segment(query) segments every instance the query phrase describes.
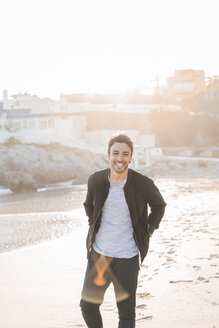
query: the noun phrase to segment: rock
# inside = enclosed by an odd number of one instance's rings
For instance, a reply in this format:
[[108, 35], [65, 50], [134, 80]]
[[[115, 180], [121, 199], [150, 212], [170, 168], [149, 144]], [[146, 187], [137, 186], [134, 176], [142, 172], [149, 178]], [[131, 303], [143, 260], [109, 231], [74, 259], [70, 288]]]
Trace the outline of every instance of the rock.
[[6, 172], [5, 173], [5, 178], [7, 187], [13, 192], [17, 193], [25, 191], [37, 191], [37, 186], [35, 181], [32, 176], [28, 173], [20, 171], [8, 171]]
[[[106, 156], [98, 153], [93, 153], [85, 149], [65, 147], [61, 145], [55, 147], [51, 145], [50, 146], [19, 144], [9, 147], [6, 145], [0, 145], [0, 185], [9, 188], [15, 192], [19, 192], [21, 190], [36, 190], [36, 185], [41, 186], [52, 183], [56, 183], [69, 180], [72, 180], [75, 184], [86, 183], [89, 175], [95, 171], [105, 168], [108, 164], [106, 158]], [[24, 180], [22, 183], [22, 176]]]

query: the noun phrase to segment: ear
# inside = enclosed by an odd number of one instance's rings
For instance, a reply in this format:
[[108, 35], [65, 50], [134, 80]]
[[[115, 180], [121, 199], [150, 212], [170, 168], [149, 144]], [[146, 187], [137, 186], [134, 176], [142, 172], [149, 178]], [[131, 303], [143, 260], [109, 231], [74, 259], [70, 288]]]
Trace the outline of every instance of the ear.
[[129, 162], [130, 163], [131, 163], [133, 158], [131, 154], [131, 156]]

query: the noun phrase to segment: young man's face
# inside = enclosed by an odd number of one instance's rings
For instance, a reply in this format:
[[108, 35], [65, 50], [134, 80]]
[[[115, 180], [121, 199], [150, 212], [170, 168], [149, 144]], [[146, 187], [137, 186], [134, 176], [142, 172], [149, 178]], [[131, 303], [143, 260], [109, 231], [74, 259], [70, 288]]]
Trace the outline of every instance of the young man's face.
[[118, 173], [122, 173], [128, 170], [128, 166], [132, 159], [131, 150], [131, 148], [125, 143], [123, 143], [115, 142], [112, 146], [110, 150], [110, 154], [108, 154], [108, 159], [110, 164], [110, 168], [116, 172]]

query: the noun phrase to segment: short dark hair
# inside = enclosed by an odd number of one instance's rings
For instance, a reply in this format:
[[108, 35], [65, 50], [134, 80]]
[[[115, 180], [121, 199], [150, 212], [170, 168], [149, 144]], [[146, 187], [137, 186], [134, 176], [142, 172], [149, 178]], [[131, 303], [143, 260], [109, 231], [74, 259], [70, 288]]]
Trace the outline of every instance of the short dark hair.
[[125, 143], [130, 147], [131, 151], [131, 156], [133, 152], [133, 142], [129, 135], [127, 133], [123, 132], [120, 132], [116, 134], [111, 136], [108, 143], [108, 154], [110, 154], [110, 150], [112, 146], [115, 142], [124, 143]]

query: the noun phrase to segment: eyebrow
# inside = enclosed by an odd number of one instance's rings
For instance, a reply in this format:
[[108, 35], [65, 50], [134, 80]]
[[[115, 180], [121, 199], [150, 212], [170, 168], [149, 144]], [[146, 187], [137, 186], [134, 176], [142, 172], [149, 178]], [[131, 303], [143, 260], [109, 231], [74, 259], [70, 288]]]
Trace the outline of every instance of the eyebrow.
[[[130, 154], [130, 152], [129, 151], [126, 151], [122, 152], [122, 154]], [[119, 153], [119, 151], [117, 150], [113, 150], [113, 153]]]

